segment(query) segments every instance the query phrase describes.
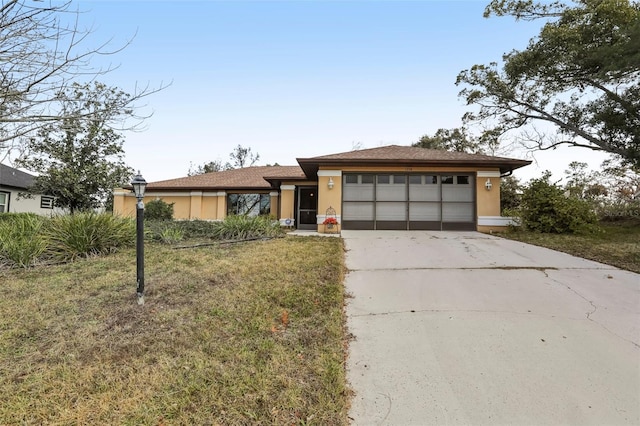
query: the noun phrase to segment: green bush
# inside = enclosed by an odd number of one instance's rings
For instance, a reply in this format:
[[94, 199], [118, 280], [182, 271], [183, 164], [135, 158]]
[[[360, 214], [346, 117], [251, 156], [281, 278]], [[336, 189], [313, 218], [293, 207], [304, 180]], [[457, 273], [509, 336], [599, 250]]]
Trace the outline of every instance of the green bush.
[[545, 172], [541, 178], [532, 180], [523, 191], [520, 208], [520, 220], [525, 229], [536, 232], [549, 233], [578, 233], [596, 231], [598, 219], [590, 203], [584, 200], [566, 196], [561, 188], [549, 182], [550, 172]]
[[8, 212], [4, 213], [0, 213], [0, 222], [10, 222], [16, 220], [20, 218], [30, 218], [35, 219], [42, 218], [42, 217], [34, 213], [11, 213]]
[[183, 232], [185, 238], [212, 238], [214, 234], [216, 227], [219, 222], [208, 221], [202, 220], [186, 220], [182, 221], [176, 222], [176, 226]]
[[181, 229], [174, 227], [168, 227], [161, 232], [159, 236], [161, 241], [166, 244], [174, 244], [183, 240], [184, 235]]
[[278, 222], [267, 216], [250, 217], [241, 215], [234, 215], [226, 217], [224, 221], [215, 223], [215, 229], [213, 235], [214, 239], [229, 240], [244, 239], [266, 237], [275, 237], [283, 234], [283, 232]]
[[64, 215], [53, 217], [48, 224], [45, 234], [49, 243], [47, 253], [57, 260], [67, 261], [82, 257], [110, 253], [123, 246], [131, 246], [135, 244], [135, 221], [128, 218], [121, 218], [110, 214], [84, 213], [70, 215]]
[[27, 268], [35, 264], [41, 257], [46, 249], [47, 243], [46, 238], [42, 235], [41, 230], [47, 219], [34, 214], [18, 213], [5, 213], [0, 216], [0, 259], [11, 266]]
[[173, 220], [174, 208], [174, 203], [168, 203], [160, 199], [155, 199], [157, 200], [150, 201], [145, 204], [145, 220], [156, 221], [168, 221]]

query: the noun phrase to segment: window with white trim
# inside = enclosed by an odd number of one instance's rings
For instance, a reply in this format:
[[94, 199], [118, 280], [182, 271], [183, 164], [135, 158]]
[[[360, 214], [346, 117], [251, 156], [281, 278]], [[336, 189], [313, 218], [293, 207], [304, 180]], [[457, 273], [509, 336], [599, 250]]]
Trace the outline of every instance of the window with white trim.
[[0, 213], [3, 213], [8, 211], [9, 193], [5, 192], [0, 192]]

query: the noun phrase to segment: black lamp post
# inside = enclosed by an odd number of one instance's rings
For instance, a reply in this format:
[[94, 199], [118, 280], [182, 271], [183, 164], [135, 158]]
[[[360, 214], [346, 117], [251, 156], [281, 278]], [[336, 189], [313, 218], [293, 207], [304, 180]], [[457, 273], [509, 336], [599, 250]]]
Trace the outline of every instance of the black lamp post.
[[147, 183], [145, 179], [141, 176], [139, 170], [138, 173], [133, 179], [131, 183], [137, 200], [136, 209], [136, 229], [137, 233], [136, 248], [137, 272], [137, 300], [139, 305], [144, 305], [144, 206], [143, 199]]

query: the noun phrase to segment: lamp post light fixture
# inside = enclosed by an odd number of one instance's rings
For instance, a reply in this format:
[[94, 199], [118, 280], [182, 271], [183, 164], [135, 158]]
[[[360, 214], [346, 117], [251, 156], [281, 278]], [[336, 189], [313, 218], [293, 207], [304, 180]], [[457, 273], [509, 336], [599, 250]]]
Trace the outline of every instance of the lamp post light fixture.
[[490, 179], [488, 177], [485, 183], [485, 187], [487, 191], [490, 191], [492, 188], [492, 183]]
[[139, 305], [144, 305], [144, 205], [143, 200], [147, 182], [141, 175], [139, 170], [138, 173], [133, 179], [131, 183], [137, 201], [136, 208], [136, 252], [137, 274], [137, 301]]

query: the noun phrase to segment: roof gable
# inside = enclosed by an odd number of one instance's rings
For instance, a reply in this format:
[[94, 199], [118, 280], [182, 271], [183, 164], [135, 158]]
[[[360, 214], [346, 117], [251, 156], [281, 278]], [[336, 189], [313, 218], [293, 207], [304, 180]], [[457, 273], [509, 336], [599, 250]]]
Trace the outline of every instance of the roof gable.
[[22, 189], [27, 189], [34, 184], [34, 176], [28, 173], [19, 170], [12, 167], [0, 164], [0, 185], [4, 186], [17, 188]]

